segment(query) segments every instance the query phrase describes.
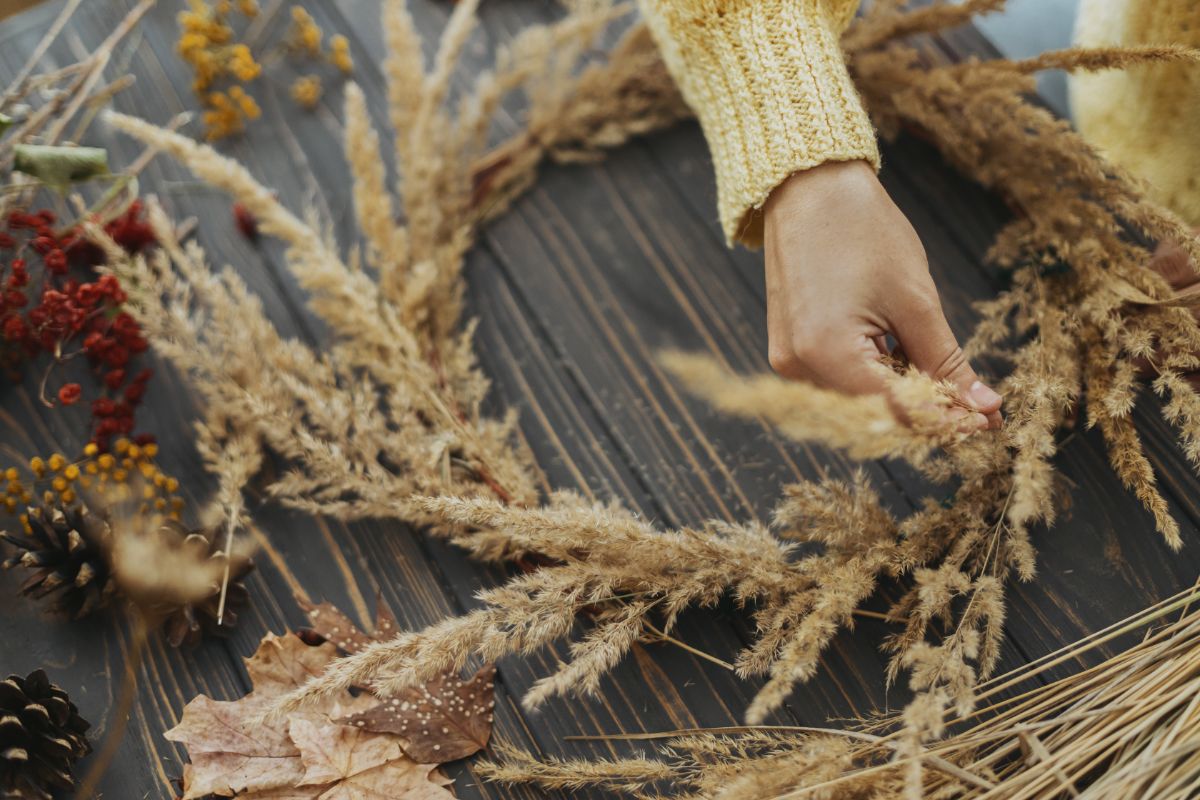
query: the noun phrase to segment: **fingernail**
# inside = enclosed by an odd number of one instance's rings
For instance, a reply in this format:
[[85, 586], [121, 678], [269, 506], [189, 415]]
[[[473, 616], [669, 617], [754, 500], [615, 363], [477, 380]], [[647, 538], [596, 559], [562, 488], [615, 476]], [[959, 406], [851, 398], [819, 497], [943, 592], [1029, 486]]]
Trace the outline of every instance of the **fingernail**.
[[968, 395], [971, 401], [979, 408], [993, 408], [999, 406], [1002, 402], [1002, 397], [997, 393], [986, 385], [979, 381], [975, 381], [971, 386]]

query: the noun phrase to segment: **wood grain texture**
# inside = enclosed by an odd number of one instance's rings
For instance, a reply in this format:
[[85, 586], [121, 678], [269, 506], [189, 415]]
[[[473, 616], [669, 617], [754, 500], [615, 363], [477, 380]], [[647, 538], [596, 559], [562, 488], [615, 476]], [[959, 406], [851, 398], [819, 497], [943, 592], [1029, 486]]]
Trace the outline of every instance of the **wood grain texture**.
[[[764, 295], [759, 255], [724, 249], [716, 219], [711, 167], [698, 127], [684, 126], [621, 148], [600, 164], [549, 168], [533, 191], [486, 231], [467, 264], [470, 313], [480, 318], [477, 351], [494, 384], [493, 405], [516, 408], [547, 487], [571, 487], [600, 498], [617, 497], [664, 526], [766, 516], [783, 483], [803, 477], [847, 473], [856, 466], [826, 451], [788, 444], [764, 425], [728, 420], [685, 394], [659, 368], [655, 353], [667, 347], [710, 352], [738, 370], [765, 370]], [[233, 698], [249, 688], [241, 663], [264, 633], [304, 624], [294, 596], [332, 601], [363, 621], [378, 591], [405, 626], [418, 627], [473, 606], [476, 590], [504, 579], [504, 571], [471, 562], [454, 549], [393, 522], [347, 525], [260, 505], [253, 530], [263, 547], [250, 586], [253, 602], [233, 636], [181, 653], [154, 642], [143, 666], [131, 726], [102, 790], [112, 798], [172, 798], [184, 753], [161, 737], [196, 693]], [[1004, 664], [1011, 667], [1103, 626], [1193, 581], [1199, 566], [1194, 546], [1200, 511], [1196, 481], [1161, 420], [1147, 410], [1138, 419], [1190, 546], [1179, 556], [1167, 552], [1134, 500], [1121, 490], [1094, 435], [1068, 432], [1058, 464], [1074, 488], [1075, 508], [1053, 531], [1039, 533], [1039, 579], [1013, 588]], [[631, 751], [622, 743], [564, 741], [566, 736], [737, 723], [757, 685], [671, 644], [645, 644], [612, 673], [599, 698], [553, 701], [534, 715], [520, 708], [519, 697], [565, 653], [560, 650], [500, 663], [494, 741], [560, 755], [612, 755]], [[984, 251], [1007, 214], [1001, 203], [956, 174], [925, 144], [904, 138], [886, 147], [884, 181], [924, 240], [952, 324], [961, 334], [972, 325], [971, 301], [994, 294], [1004, 278], [983, 263]], [[295, 209], [311, 204], [329, 219], [343, 244], [353, 236], [346, 168], [340, 155], [340, 92], [335, 83], [314, 112], [300, 112], [287, 97], [288, 85], [304, 64], [274, 64], [254, 89], [265, 115], [245, 137], [222, 144]], [[47, 622], [28, 601], [0, 602], [0, 672], [22, 672], [44, 664], [103, 734], [129, 642], [129, 631], [114, 617], [81, 624]], [[227, 198], [197, 185], [180, 167], [160, 158], [143, 178], [179, 217], [197, 216], [214, 265], [233, 264], [283, 332], [319, 346], [325, 335], [272, 244], [249, 244], [234, 232]], [[819, 676], [798, 690], [776, 720], [814, 724], [903, 702], [903, 692], [882, 687], [881, 624], [866, 618], [855, 634], [838, 637]], [[160, 123], [193, 106], [188, 73], [173, 52], [177, 3], [164, 0], [148, 17], [116, 68], [138, 78], [116, 105]], [[0, 390], [0, 454], [6, 460], [81, 446], [80, 420], [40, 408], [32, 381]], [[155, 379], [142, 421], [162, 439], [164, 466], [201, 497], [209, 485], [188, 442], [188, 423], [197, 413], [186, 384], [165, 369]], [[378, 0], [308, 3], [322, 28], [346, 34], [378, 126], [385, 129]], [[481, 28], [459, 73], [464, 81], [483, 66], [493, 44], [556, 12], [549, 0], [514, 0], [483, 5]], [[753, 634], [746, 613], [727, 605], [686, 615], [676, 635], [690, 645], [727, 661]], [[10, 20], [0, 30], [0, 81], [16, 71], [61, 4], [51, 3]], [[61, 61], [94, 45], [131, 0], [95, 0], [84, 7], [50, 57]], [[930, 490], [914, 474], [892, 463], [866, 466], [891, 506], [904, 513]], [[467, 762], [450, 768], [459, 797], [534, 797], [541, 793], [480, 784]], [[928, 42], [943, 58], [985, 52], [988, 44], [968, 30]], [[439, 0], [411, 0], [418, 26], [433, 38], [450, 8]], [[115, 165], [130, 161], [137, 149], [96, 129], [88, 139], [110, 147]], [[287, 24], [284, 4], [263, 3], [277, 13], [265, 21], [264, 41], [275, 39]], [[498, 126], [514, 129], [520, 106], [510, 105]], [[11, 597], [18, 577], [0, 574], [0, 592]]]

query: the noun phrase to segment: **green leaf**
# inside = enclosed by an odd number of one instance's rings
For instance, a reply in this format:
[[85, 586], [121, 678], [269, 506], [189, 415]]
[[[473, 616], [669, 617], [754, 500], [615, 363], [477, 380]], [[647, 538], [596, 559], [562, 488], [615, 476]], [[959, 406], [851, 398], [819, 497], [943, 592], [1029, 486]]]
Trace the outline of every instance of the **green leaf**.
[[18, 144], [14, 150], [14, 169], [34, 177], [55, 188], [64, 189], [69, 184], [108, 174], [107, 153], [104, 148]]
[[8, 128], [12, 126], [14, 122], [12, 118], [5, 114], [0, 113], [0, 134], [3, 134]]

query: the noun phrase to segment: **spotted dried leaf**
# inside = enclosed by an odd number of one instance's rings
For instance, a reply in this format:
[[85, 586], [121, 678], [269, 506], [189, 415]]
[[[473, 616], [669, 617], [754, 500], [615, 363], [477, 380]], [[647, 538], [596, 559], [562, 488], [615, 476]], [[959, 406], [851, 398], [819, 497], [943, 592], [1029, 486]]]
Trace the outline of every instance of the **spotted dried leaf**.
[[423, 686], [410, 688], [370, 709], [341, 719], [344, 724], [372, 732], [397, 734], [404, 739], [404, 752], [415, 761], [442, 763], [470, 756], [486, 746], [491, 733], [494, 709], [495, 667], [490, 665], [482, 668], [469, 680], [464, 681], [456, 674], [447, 674], [427, 683]]
[[398, 625], [395, 617], [379, 595], [376, 604], [376, 616], [373, 635], [365, 633], [347, 616], [331, 603], [326, 602], [314, 604], [298, 599], [300, 605], [308, 615], [312, 631], [344, 652], [350, 654], [358, 652], [374, 642], [389, 639], [398, 633]]

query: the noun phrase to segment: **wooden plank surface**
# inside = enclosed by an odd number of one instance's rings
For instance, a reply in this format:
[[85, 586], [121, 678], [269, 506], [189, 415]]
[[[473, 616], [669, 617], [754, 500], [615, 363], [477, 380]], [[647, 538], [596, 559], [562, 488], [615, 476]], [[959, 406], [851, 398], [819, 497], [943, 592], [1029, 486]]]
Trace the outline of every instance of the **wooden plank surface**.
[[[477, 350], [495, 386], [493, 404], [516, 409], [548, 487], [572, 487], [599, 497], [618, 497], [664, 525], [766, 516], [783, 483], [824, 470], [843, 475], [855, 466], [829, 453], [785, 442], [763, 425], [730, 421], [682, 393], [658, 367], [654, 353], [667, 346], [714, 353], [738, 370], [765, 370], [764, 296], [759, 255], [724, 249], [715, 217], [711, 168], [699, 129], [690, 124], [621, 148], [600, 164], [549, 169], [530, 194], [488, 229], [468, 262], [470, 311], [481, 319]], [[160, 737], [196, 693], [235, 698], [248, 688], [241, 662], [263, 634], [303, 624], [294, 594], [331, 600], [362, 619], [378, 591], [407, 627], [421, 626], [472, 606], [474, 592], [505, 577], [399, 524], [344, 525], [268, 507], [258, 508], [254, 525], [264, 547], [250, 585], [253, 602], [233, 636], [183, 653], [154, 643], [145, 662], [131, 727], [103, 787], [106, 798], [170, 798], [184, 753]], [[1197, 482], [1160, 420], [1144, 411], [1138, 417], [1190, 545], [1178, 556], [1166, 551], [1134, 500], [1119, 488], [1096, 436], [1070, 431], [1058, 464], [1073, 486], [1075, 508], [1053, 531], [1039, 533], [1039, 579], [1012, 589], [1004, 663], [1015, 665], [1107, 624], [1196, 579]], [[565, 742], [567, 736], [736, 723], [757, 685], [672, 645], [643, 645], [611, 675], [600, 699], [556, 699], [535, 715], [520, 709], [519, 696], [562, 655], [556, 651], [500, 664], [496, 739], [542, 753], [598, 755], [629, 752], [622, 744]], [[981, 258], [1006, 212], [998, 202], [948, 169], [930, 148], [909, 138], [885, 147], [885, 182], [924, 240], [952, 323], [961, 334], [971, 326], [970, 301], [993, 294], [1003, 280]], [[332, 220], [343, 243], [351, 234], [346, 168], [340, 156], [340, 90], [331, 90], [312, 114], [299, 111], [286, 96], [293, 68], [282, 63], [255, 87], [265, 115], [246, 136], [222, 145], [296, 209], [311, 201]], [[44, 664], [104, 733], [129, 633], [111, 617], [88, 623], [47, 622], [28, 600], [9, 600], [19, 576], [0, 574], [0, 672], [22, 672]], [[273, 245], [250, 245], [233, 231], [227, 199], [196, 185], [184, 170], [160, 158], [143, 179], [179, 217], [197, 215], [213, 264], [234, 264], [284, 332], [318, 344], [324, 336]], [[818, 677], [798, 690], [777, 720], [814, 724], [902, 702], [903, 692], [883, 690], [880, 624], [864, 619], [856, 634], [839, 636]], [[117, 99], [117, 107], [162, 123], [193, 104], [188, 73], [173, 52], [177, 3], [163, 0], [139, 29], [126, 64], [138, 83]], [[82, 443], [78, 421], [40, 409], [31, 380], [0, 393], [0, 453], [16, 461], [55, 449], [74, 453]], [[161, 439], [164, 466], [200, 496], [208, 489], [187, 436], [194, 406], [188, 387], [165, 369], [155, 378], [142, 422]], [[349, 36], [359, 81], [384, 127], [378, 0], [308, 3], [323, 28]], [[745, 613], [726, 607], [686, 616], [677, 635], [700, 650], [728, 660], [751, 634]], [[555, 13], [549, 0], [484, 4], [482, 32], [463, 67], [464, 79], [486, 58], [489, 45]], [[0, 31], [0, 81], [14, 73], [62, 3], [51, 3], [5, 22]], [[95, 44], [131, 0], [87, 2], [51, 58], [62, 60]], [[895, 510], [904, 512], [930, 489], [910, 472], [890, 463], [867, 466]], [[450, 768], [459, 797], [541, 796], [478, 783], [468, 764]], [[448, 3], [412, 0], [421, 31], [432, 37], [445, 21]], [[955, 58], [987, 47], [969, 31], [934, 43]], [[96, 130], [119, 165], [137, 150]], [[266, 22], [265, 38], [279, 37], [287, 10]]]

